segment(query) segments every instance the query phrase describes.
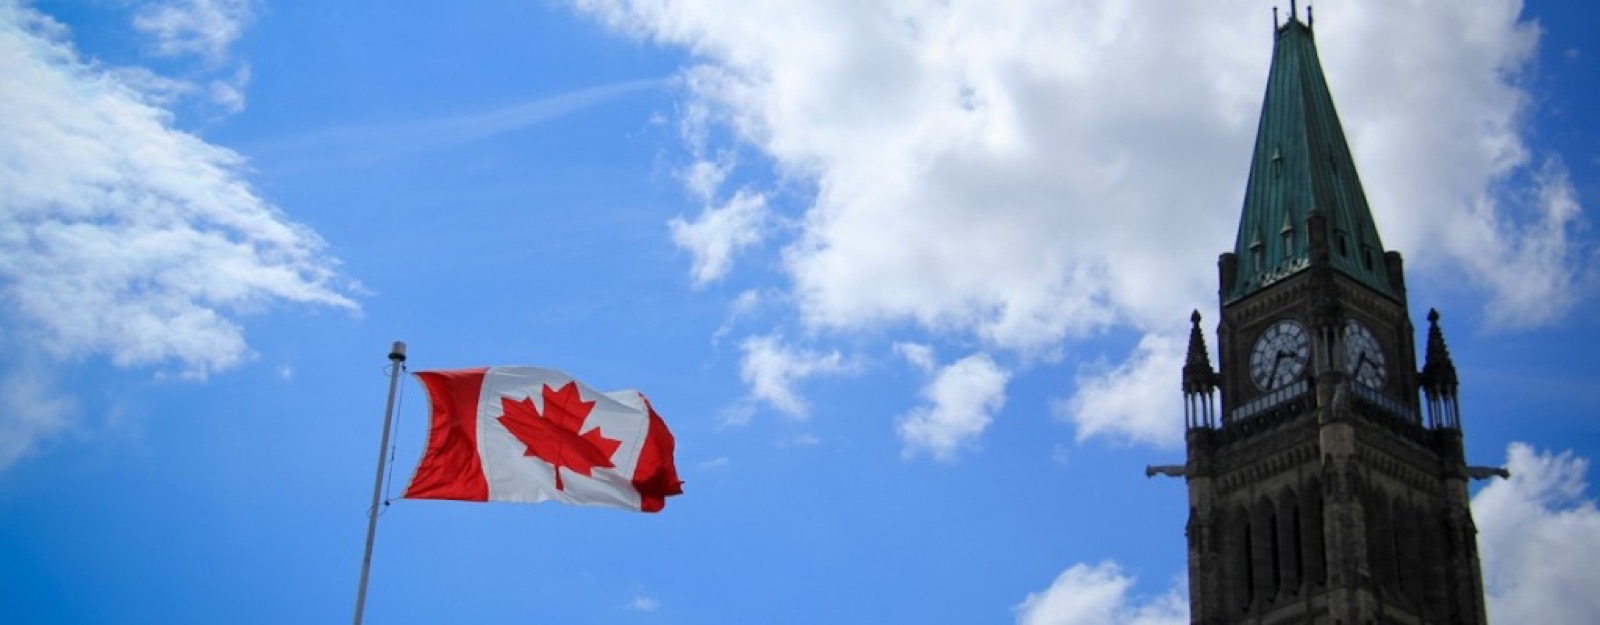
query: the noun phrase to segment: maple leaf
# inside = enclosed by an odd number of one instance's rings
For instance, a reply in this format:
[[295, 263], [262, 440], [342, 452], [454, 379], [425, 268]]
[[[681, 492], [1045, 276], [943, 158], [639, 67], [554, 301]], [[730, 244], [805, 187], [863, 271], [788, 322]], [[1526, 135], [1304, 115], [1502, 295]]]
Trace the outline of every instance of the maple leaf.
[[598, 426], [580, 434], [581, 429], [595, 402], [582, 400], [575, 383], [569, 382], [558, 390], [552, 390], [548, 384], [543, 386], [544, 413], [540, 413], [530, 397], [517, 400], [501, 396], [503, 415], [497, 419], [517, 438], [527, 446], [526, 456], [537, 457], [551, 464], [555, 472], [556, 489], [564, 490], [560, 470], [564, 467], [585, 476], [590, 476], [593, 467], [608, 468], [614, 467], [611, 457], [621, 445], [621, 441], [605, 437]]

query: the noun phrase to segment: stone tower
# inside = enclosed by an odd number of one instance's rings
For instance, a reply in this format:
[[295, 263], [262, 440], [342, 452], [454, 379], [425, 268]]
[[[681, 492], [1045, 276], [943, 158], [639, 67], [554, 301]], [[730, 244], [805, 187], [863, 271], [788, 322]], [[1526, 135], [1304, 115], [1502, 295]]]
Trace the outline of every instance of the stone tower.
[[1482, 624], [1486, 619], [1475, 529], [1470, 513], [1467, 480], [1504, 471], [1468, 467], [1464, 460], [1455, 371], [1433, 311], [1420, 371], [1400, 254], [1383, 248], [1319, 62], [1309, 15], [1303, 23], [1292, 7], [1287, 22], [1275, 26], [1275, 46], [1234, 250], [1219, 259], [1218, 368], [1212, 368], [1196, 311], [1182, 376], [1187, 426], [1187, 464], [1149, 469], [1186, 478], [1191, 506], [1187, 526], [1192, 623], [1204, 625], [1306, 623], [1338, 625]]

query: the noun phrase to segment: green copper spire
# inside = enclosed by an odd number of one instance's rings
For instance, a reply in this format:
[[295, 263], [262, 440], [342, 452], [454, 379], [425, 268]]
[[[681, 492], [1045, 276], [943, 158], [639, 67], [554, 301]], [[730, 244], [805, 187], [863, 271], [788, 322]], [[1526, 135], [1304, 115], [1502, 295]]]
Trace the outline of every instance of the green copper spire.
[[1319, 62], [1312, 29], [1292, 12], [1287, 22], [1277, 28], [1274, 50], [1234, 252], [1237, 258], [1231, 287], [1223, 296], [1225, 303], [1240, 300], [1283, 278], [1309, 267], [1311, 260], [1308, 218], [1316, 211], [1324, 218], [1326, 230], [1319, 238], [1326, 241], [1330, 266], [1391, 298], [1400, 299], [1387, 273], [1383, 248]]

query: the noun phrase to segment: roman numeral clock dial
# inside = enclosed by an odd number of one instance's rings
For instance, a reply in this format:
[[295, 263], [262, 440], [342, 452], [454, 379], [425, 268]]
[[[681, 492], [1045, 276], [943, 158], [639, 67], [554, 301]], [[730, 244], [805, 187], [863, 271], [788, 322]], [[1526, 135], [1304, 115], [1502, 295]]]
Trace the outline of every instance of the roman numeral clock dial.
[[1256, 341], [1250, 357], [1250, 372], [1252, 381], [1263, 391], [1273, 390], [1292, 382], [1302, 374], [1309, 361], [1309, 337], [1303, 326], [1293, 320], [1281, 320], [1268, 327]]
[[1351, 319], [1346, 322], [1343, 330], [1345, 371], [1356, 381], [1373, 389], [1381, 389], [1385, 383], [1386, 361], [1382, 348], [1372, 332], [1358, 321]]

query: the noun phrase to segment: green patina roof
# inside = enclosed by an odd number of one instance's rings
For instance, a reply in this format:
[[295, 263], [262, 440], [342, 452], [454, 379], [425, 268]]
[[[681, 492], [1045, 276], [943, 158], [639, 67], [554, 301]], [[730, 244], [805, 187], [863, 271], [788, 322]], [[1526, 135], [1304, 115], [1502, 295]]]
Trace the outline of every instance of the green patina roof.
[[1240, 299], [1309, 266], [1307, 217], [1317, 209], [1327, 220], [1331, 266], [1384, 294], [1398, 299], [1397, 289], [1389, 281], [1384, 262], [1384, 252], [1319, 61], [1311, 28], [1293, 16], [1278, 30], [1234, 252], [1237, 256], [1237, 273], [1231, 291], [1223, 295], [1226, 303]]

